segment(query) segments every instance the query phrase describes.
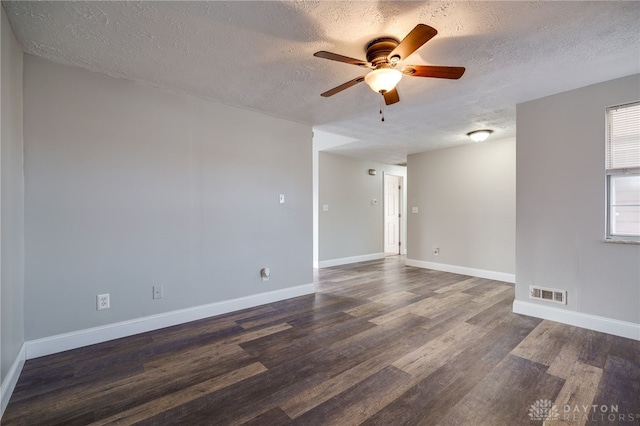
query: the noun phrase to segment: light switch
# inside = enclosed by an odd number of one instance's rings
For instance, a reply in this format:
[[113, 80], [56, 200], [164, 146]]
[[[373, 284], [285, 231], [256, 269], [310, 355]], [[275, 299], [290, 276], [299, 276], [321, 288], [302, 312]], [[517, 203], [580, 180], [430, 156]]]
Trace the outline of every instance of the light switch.
[[412, 207], [411, 211], [415, 214], [416, 212], [417, 214], [419, 210], [418, 207]]
[[328, 204], [323, 204], [322, 209], [322, 210], [326, 212], [327, 211], [329, 211], [329, 207]]
[[284, 194], [280, 194], [279, 197], [279, 202], [280, 204], [284, 204], [285, 202], [285, 196]]
[[371, 205], [373, 206], [377, 205], [378, 201], [377, 199], [372, 199], [371, 201]]

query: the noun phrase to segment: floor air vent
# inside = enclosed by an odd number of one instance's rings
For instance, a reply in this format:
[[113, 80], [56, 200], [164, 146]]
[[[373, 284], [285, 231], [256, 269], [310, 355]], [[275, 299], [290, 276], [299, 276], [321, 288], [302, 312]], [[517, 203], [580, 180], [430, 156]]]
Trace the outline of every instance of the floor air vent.
[[530, 286], [530, 298], [540, 300], [553, 302], [566, 305], [567, 295], [567, 291], [563, 290], [552, 289], [534, 286]]

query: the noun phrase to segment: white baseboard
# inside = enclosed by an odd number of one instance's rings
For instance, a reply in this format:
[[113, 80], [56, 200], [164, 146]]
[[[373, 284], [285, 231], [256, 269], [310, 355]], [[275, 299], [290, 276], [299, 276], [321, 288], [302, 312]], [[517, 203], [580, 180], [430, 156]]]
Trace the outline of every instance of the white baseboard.
[[372, 254], [362, 255], [342, 258], [332, 259], [318, 262], [318, 268], [322, 268], [327, 267], [336, 266], [355, 263], [375, 260], [384, 259], [385, 255], [384, 253], [374, 253]]
[[578, 312], [540, 304], [515, 300], [513, 304], [513, 312], [515, 313], [558, 322], [578, 327], [614, 335], [640, 341], [640, 324], [632, 323]]
[[25, 344], [22, 345], [15, 359], [0, 386], [0, 418], [1, 418], [9, 402], [11, 396], [14, 390], [18, 380], [26, 359], [26, 351]]
[[466, 275], [494, 280], [511, 283], [515, 283], [515, 274], [493, 271], [479, 269], [460, 266], [418, 260], [406, 259], [405, 265], [416, 267]]
[[315, 290], [313, 283], [307, 284], [214, 303], [135, 319], [47, 337], [25, 342], [26, 350], [26, 359], [31, 359], [73, 349], [163, 328], [257, 306], [304, 295], [313, 294]]

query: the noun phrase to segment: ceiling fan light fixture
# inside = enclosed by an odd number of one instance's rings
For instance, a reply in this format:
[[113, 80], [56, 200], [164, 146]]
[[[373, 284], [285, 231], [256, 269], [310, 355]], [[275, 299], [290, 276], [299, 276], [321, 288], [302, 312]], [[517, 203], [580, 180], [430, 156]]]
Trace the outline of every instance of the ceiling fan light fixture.
[[374, 92], [378, 93], [382, 92], [383, 93], [393, 90], [402, 77], [402, 73], [394, 68], [380, 68], [372, 71], [365, 75], [365, 81]]
[[492, 130], [486, 129], [481, 129], [483, 130], [478, 130], [467, 133], [467, 136], [473, 140], [475, 142], [481, 142], [487, 139], [493, 132]]

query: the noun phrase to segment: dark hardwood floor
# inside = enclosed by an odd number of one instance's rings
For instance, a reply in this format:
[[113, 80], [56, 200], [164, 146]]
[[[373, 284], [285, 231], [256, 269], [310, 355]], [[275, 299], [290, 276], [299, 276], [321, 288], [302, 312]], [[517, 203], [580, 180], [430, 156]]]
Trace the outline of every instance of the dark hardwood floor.
[[[199, 425], [238, 424], [269, 425], [541, 425], [545, 413], [552, 417], [544, 424], [640, 424], [640, 342], [511, 313], [514, 285], [490, 280], [404, 266], [404, 258], [395, 258], [319, 270], [315, 294], [27, 361], [2, 421], [2, 425], [93, 425], [114, 424]], [[556, 411], [543, 409], [548, 401], [555, 404]]]

